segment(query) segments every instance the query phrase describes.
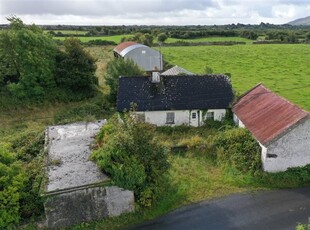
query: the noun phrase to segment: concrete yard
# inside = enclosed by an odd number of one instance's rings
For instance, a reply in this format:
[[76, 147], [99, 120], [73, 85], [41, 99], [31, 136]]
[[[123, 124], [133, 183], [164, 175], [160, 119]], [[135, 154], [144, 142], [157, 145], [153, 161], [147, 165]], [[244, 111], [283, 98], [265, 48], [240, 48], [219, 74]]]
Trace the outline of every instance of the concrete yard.
[[104, 125], [105, 120], [100, 120], [97, 122], [91, 122], [75, 123], [66, 125], [52, 126], [47, 129], [48, 147], [48, 168], [47, 166], [48, 182], [45, 189], [47, 193], [59, 190], [68, 189], [103, 182], [109, 179], [106, 175], [102, 173], [95, 163], [89, 160], [90, 154], [91, 154], [90, 145], [94, 140], [95, 135], [99, 132], [100, 128]]
[[46, 167], [47, 179], [44, 196], [46, 197], [44, 204], [46, 220], [45, 226], [52, 229], [59, 229], [86, 221], [98, 220], [113, 216], [117, 216], [123, 213], [134, 211], [134, 192], [110, 185], [108, 176], [103, 173], [94, 162], [89, 159], [91, 154], [91, 146], [94, 141], [95, 136], [106, 122], [105, 120], [100, 120], [96, 122], [86, 122], [55, 126], [49, 127], [46, 132], [46, 148], [48, 155], [48, 159]]

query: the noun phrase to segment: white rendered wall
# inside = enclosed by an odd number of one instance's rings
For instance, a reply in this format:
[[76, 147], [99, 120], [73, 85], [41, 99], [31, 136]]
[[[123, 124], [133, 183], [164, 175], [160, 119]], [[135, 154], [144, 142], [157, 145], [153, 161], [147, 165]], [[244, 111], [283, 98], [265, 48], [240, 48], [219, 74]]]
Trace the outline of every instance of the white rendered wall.
[[[171, 126], [186, 125], [196, 126], [195, 127], [202, 125], [204, 120], [203, 116], [203, 112], [200, 110], [173, 110], [169, 111], [155, 111], [135, 112], [138, 114], [144, 114], [145, 116], [145, 122], [157, 125], [158, 126], [163, 126], [167, 125]], [[220, 109], [216, 110], [208, 110], [208, 112], [214, 112], [214, 120], [216, 120], [220, 121], [224, 118], [226, 111], [225, 109]], [[175, 114], [175, 120], [174, 124], [167, 124], [166, 121], [167, 116], [167, 112], [174, 112]], [[192, 117], [192, 113], [196, 113], [196, 117], [194, 120]]]
[[[303, 123], [299, 124], [298, 126], [291, 130], [285, 135], [276, 141], [269, 145], [266, 153], [266, 157], [263, 161], [263, 167], [265, 171], [271, 172], [284, 171], [290, 167], [304, 166], [310, 163], [310, 119], [309, 119]], [[272, 158], [267, 156], [274, 153], [278, 157]]]
[[[144, 113], [145, 115], [145, 122], [153, 124], [160, 126], [171, 125], [171, 126], [180, 125], [184, 125], [182, 124], [188, 125], [189, 123], [190, 116], [189, 115], [189, 110], [173, 110], [171, 111], [155, 111], [137, 112], [140, 113]], [[167, 112], [173, 112], [175, 113], [175, 117], [174, 124], [167, 124], [166, 121], [167, 116]]]
[[218, 121], [222, 121], [224, 118], [226, 114], [226, 109], [210, 109], [206, 111], [209, 112], [214, 112], [214, 120]]
[[242, 121], [238, 118], [238, 117], [234, 112], [233, 118], [234, 122], [237, 126], [241, 128], [245, 128], [245, 126]]

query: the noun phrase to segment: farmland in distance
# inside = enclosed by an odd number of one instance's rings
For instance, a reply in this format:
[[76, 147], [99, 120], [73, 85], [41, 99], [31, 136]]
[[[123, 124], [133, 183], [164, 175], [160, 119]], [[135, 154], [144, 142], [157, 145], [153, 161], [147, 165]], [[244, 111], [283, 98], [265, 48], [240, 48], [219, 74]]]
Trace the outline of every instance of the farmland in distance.
[[202, 46], [180, 47], [162, 47], [161, 50], [164, 56], [164, 59], [173, 64], [178, 65], [191, 71], [198, 74], [202, 74], [206, 66], [211, 67], [214, 73], [230, 73], [233, 86], [238, 93], [244, 93], [252, 87], [261, 82], [278, 94], [290, 100], [305, 109], [310, 111], [310, 45], [295, 44], [291, 45], [285, 44], [272, 45], [246, 45], [224, 46]]

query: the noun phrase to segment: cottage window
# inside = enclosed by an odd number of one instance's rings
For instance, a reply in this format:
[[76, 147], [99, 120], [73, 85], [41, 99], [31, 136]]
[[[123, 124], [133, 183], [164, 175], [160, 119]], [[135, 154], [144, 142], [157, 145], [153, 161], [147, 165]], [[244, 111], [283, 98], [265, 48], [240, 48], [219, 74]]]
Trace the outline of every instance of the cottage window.
[[197, 115], [195, 111], [193, 114], [192, 112], [192, 119], [196, 119]]
[[174, 124], [175, 122], [175, 113], [173, 112], [168, 112], [166, 115], [166, 124]]
[[206, 117], [207, 120], [214, 120], [214, 112], [207, 112]]

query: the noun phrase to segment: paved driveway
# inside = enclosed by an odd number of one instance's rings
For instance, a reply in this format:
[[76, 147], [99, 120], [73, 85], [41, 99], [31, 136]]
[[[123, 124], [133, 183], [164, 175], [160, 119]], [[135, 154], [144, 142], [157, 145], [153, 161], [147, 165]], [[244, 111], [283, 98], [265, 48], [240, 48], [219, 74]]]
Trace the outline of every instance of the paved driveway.
[[199, 203], [183, 207], [162, 217], [145, 223], [130, 229], [135, 230], [142, 230], [158, 229], [163, 230], [167, 229], [171, 230], [214, 229], [224, 230], [229, 229], [253, 229], [266, 230], [270, 229], [275, 230], [284, 230], [288, 229], [292, 230], [296, 228], [297, 223], [306, 223], [310, 214], [310, 187], [298, 189], [267, 191], [243, 194], [236, 194], [223, 198]]

